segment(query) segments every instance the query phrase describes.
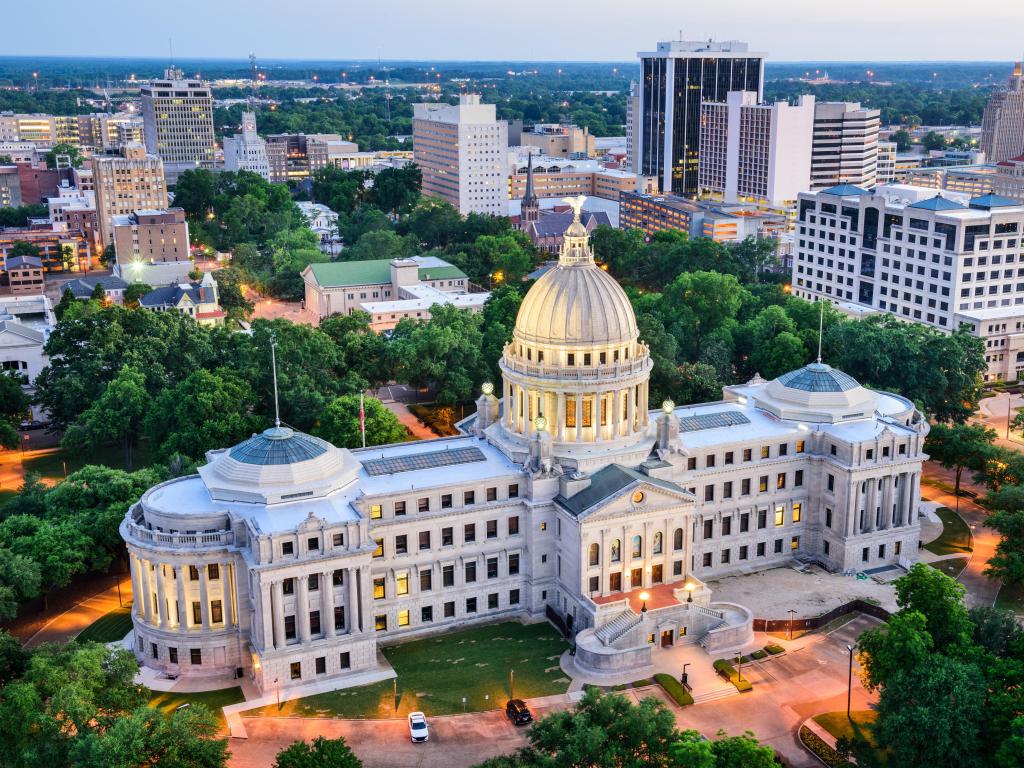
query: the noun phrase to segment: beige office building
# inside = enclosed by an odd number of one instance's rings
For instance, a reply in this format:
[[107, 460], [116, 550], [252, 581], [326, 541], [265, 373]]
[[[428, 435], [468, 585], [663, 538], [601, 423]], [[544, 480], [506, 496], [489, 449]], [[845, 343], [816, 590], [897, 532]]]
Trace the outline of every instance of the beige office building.
[[123, 265], [135, 262], [154, 263], [189, 261], [189, 231], [184, 211], [179, 207], [165, 210], [142, 210], [113, 217], [113, 234], [118, 263]]
[[837, 102], [818, 102], [815, 107], [814, 132], [812, 151], [811, 178], [811, 189], [816, 190], [828, 188], [842, 184], [850, 184], [868, 189], [875, 187], [877, 183], [878, 136], [880, 121], [880, 111], [876, 109], [863, 109], [859, 103]]
[[988, 162], [998, 162], [1014, 158], [1024, 153], [1024, 64], [1017, 62], [1005, 90], [995, 94], [988, 103], [983, 115], [981, 145]]
[[130, 214], [135, 211], [162, 210], [168, 208], [168, 198], [162, 160], [158, 157], [148, 154], [143, 146], [134, 143], [123, 148], [121, 156], [93, 156], [92, 163], [100, 241], [104, 247], [113, 241], [113, 216]]
[[207, 82], [196, 79], [185, 79], [181, 70], [173, 67], [165, 70], [165, 77], [142, 86], [141, 92], [145, 140], [147, 152], [159, 156], [168, 166], [187, 167], [212, 167], [214, 158], [213, 97]]
[[591, 157], [596, 154], [596, 141], [587, 128], [569, 124], [535, 124], [530, 131], [523, 131], [521, 138], [522, 146], [537, 147], [543, 155], [551, 157], [573, 158], [586, 156]]

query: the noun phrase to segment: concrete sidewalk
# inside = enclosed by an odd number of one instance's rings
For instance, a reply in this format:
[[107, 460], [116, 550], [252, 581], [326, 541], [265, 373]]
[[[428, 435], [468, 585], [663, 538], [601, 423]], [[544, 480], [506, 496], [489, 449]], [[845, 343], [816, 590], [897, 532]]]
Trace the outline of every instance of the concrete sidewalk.
[[123, 605], [128, 605], [133, 601], [132, 583], [130, 577], [120, 583], [120, 603], [118, 597], [118, 590], [116, 586], [83, 600], [49, 621], [25, 642], [25, 648], [33, 648], [45, 643], [58, 642], [66, 642], [75, 638], [85, 629], [100, 618]]

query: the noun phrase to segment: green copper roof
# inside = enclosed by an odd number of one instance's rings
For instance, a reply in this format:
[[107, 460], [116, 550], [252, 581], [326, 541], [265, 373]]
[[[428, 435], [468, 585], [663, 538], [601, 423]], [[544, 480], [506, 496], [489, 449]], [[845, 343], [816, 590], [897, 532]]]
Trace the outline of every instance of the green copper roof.
[[[319, 263], [310, 265], [313, 274], [321, 287], [339, 287], [388, 284], [391, 280], [389, 259], [379, 260]], [[463, 278], [467, 276], [457, 267], [447, 264], [433, 264], [429, 266], [419, 266], [418, 273], [420, 281]]]

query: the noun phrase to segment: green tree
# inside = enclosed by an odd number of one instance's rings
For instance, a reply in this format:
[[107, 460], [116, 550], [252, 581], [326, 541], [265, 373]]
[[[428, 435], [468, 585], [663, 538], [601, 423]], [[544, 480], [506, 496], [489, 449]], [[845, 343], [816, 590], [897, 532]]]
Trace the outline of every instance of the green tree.
[[431, 387], [435, 389], [437, 402], [443, 405], [454, 405], [469, 399], [481, 383], [485, 371], [481, 354], [483, 340], [480, 315], [448, 305], [433, 305], [430, 310], [432, 318], [424, 324], [407, 319], [400, 320], [394, 331], [388, 352], [395, 363], [396, 377], [398, 381], [420, 387]]
[[235, 372], [222, 368], [212, 372], [200, 369], [190, 374], [180, 383], [161, 392], [146, 415], [144, 426], [145, 433], [156, 447], [157, 455], [165, 460], [177, 455], [186, 456], [192, 459], [201, 459], [207, 450], [236, 444], [266, 425], [266, 421], [254, 413], [258, 400], [251, 386]]
[[[90, 538], [72, 521], [53, 522], [26, 515], [16, 515], [6, 518], [0, 525], [0, 548], [7, 548], [15, 555], [27, 558], [37, 565], [40, 578], [39, 587], [46, 591], [67, 586], [75, 575], [86, 571], [94, 555]], [[9, 564], [9, 568], [16, 568], [19, 578], [31, 579], [32, 570], [22, 561]], [[30, 579], [14, 596], [20, 602], [32, 596], [34, 584]]]
[[1013, 611], [982, 605], [969, 609], [969, 617], [973, 625], [973, 642], [996, 656], [1005, 657], [1015, 654], [1024, 638], [1024, 630], [1017, 622], [1017, 618]]
[[680, 274], [664, 291], [660, 309], [662, 318], [672, 318], [665, 326], [679, 342], [681, 349], [687, 350], [688, 359], [699, 349], [707, 336], [734, 320], [741, 307], [746, 293], [740, 285], [735, 276], [705, 271]]
[[[362, 438], [359, 422], [360, 399], [358, 394], [342, 395], [329, 402], [314, 431], [316, 435], [336, 445], [348, 448], [357, 448], [362, 446]], [[366, 437], [366, 446], [403, 442], [408, 436], [408, 432], [394, 413], [389, 410], [376, 398], [364, 398], [364, 406]]]
[[226, 267], [217, 271], [214, 276], [217, 283], [219, 304], [227, 312], [233, 315], [236, 313], [242, 317], [248, 317], [254, 310], [254, 303], [246, 297], [243, 291], [245, 280], [241, 270], [235, 267]]
[[729, 246], [732, 254], [743, 267], [744, 271], [743, 278], [745, 282], [758, 283], [762, 274], [777, 266], [777, 257], [778, 241], [770, 238], [758, 238], [749, 236], [742, 241]]
[[897, 152], [908, 152], [912, 147], [912, 138], [910, 132], [904, 129], [901, 129], [890, 135], [889, 140], [896, 143]]
[[146, 377], [138, 367], [126, 364], [107, 386], [99, 398], [83, 412], [78, 422], [71, 426], [62, 439], [61, 444], [66, 450], [85, 451], [97, 444], [122, 443], [126, 468], [131, 471], [133, 449], [142, 431], [143, 424], [152, 402], [146, 387]]
[[510, 341], [523, 296], [516, 286], [503, 285], [495, 289], [485, 303], [482, 312], [481, 330], [483, 335], [482, 353], [483, 363], [489, 379], [498, 389], [502, 378], [498, 364], [501, 358], [506, 344]]
[[374, 176], [372, 185], [369, 190], [369, 198], [373, 205], [384, 211], [395, 214], [403, 213], [412, 209], [420, 199], [420, 191], [422, 176], [420, 169], [414, 165], [410, 165], [403, 168], [386, 168], [381, 170]]
[[980, 472], [987, 458], [992, 454], [996, 432], [982, 425], [972, 424], [956, 424], [948, 425], [939, 423], [933, 425], [926, 439], [925, 450], [933, 461], [939, 462], [942, 466], [955, 471], [955, 493], [959, 496], [961, 477], [965, 468]]
[[319, 326], [320, 331], [331, 337], [337, 346], [340, 358], [339, 369], [344, 371], [352, 390], [362, 391], [368, 388], [376, 389], [393, 379], [393, 373], [387, 352], [388, 341], [384, 336], [373, 331], [370, 327], [370, 315], [360, 310], [348, 315], [336, 314], [324, 319]]
[[299, 740], [277, 753], [273, 768], [361, 768], [362, 763], [348, 746], [344, 738], [328, 739], [316, 737], [311, 744]]
[[901, 609], [918, 612], [927, 618], [927, 630], [934, 641], [936, 650], [944, 652], [951, 648], [960, 648], [968, 645], [973, 632], [973, 628], [963, 602], [964, 586], [938, 570], [921, 563], [915, 563], [907, 574], [895, 582], [897, 603]]
[[941, 134], [934, 131], [930, 131], [922, 138], [921, 143], [924, 148], [929, 151], [938, 151], [945, 150], [947, 146], [946, 138]]
[[22, 675], [30, 655], [22, 646], [21, 642], [7, 631], [0, 629], [0, 690], [10, 681]]
[[989, 561], [986, 571], [990, 576], [1012, 584], [1024, 584], [1024, 487], [1017, 485], [1011, 485], [989, 494], [985, 503], [991, 513], [986, 523], [998, 532], [1001, 537], [994, 555]]
[[23, 240], [16, 240], [9, 249], [7, 254], [9, 258], [18, 257], [24, 257], [41, 258], [41, 252], [38, 246]]
[[401, 258], [413, 255], [414, 251], [414, 244], [408, 239], [400, 236], [392, 230], [372, 230], [362, 235], [356, 243], [342, 252], [342, 259], [346, 261], [357, 261]]
[[74, 267], [77, 255], [75, 247], [69, 244], [65, 244], [60, 247], [62, 266], [64, 271], [71, 271]]
[[140, 299], [153, 290], [153, 287], [145, 283], [137, 282], [131, 284], [125, 289], [123, 301], [125, 306], [135, 308], [139, 307]]
[[65, 155], [69, 157], [71, 167], [76, 168], [81, 167], [84, 161], [80, 150], [77, 146], [66, 143], [60, 143], [53, 146], [46, 154], [46, 158], [47, 168], [54, 169], [57, 167], [57, 157], [60, 155]]
[[18, 448], [20, 440], [20, 425], [29, 412], [30, 400], [24, 389], [26, 380], [22, 375], [12, 371], [0, 371], [0, 447], [11, 449]]
[[532, 246], [525, 233], [515, 232], [498, 236], [484, 235], [476, 239], [472, 247], [481, 260], [483, 269], [491, 276], [495, 284], [505, 283], [514, 285], [521, 282], [533, 270], [535, 263]]
[[[24, 602], [35, 597], [39, 594], [42, 579], [39, 565], [27, 556], [15, 553], [8, 549], [0, 548], [0, 621], [9, 621], [16, 616], [18, 607]], [[0, 640], [10, 636], [1, 633]]]

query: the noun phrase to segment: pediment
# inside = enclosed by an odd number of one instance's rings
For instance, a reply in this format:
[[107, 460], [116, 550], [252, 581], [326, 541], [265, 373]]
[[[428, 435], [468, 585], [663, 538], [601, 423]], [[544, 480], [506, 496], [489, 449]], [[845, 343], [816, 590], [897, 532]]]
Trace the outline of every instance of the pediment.
[[654, 482], [637, 479], [620, 490], [585, 509], [577, 516], [579, 520], [588, 522], [646, 513], [693, 505], [695, 501], [693, 495], [681, 488], [676, 489]]

